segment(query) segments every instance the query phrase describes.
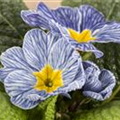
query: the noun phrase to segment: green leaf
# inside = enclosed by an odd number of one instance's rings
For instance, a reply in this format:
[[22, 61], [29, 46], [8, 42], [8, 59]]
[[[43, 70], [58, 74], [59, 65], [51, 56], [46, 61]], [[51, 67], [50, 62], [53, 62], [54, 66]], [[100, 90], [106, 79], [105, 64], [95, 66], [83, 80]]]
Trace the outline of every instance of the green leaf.
[[0, 92], [5, 92], [5, 89], [3, 83], [0, 82]]
[[11, 104], [10, 99], [5, 93], [1, 92], [0, 93], [0, 120], [27, 120], [27, 115], [26, 111], [22, 110], [15, 106]]
[[20, 16], [21, 9], [22, 10], [27, 9], [27, 7], [25, 5], [22, 1], [23, 0], [0, 0], [0, 53], [4, 51], [6, 49], [13, 46], [19, 46], [17, 45], [21, 46], [24, 35], [30, 28], [24, 23]]
[[35, 120], [33, 119], [38, 120], [54, 120], [55, 116], [56, 109], [56, 105], [57, 97], [59, 96], [53, 96], [55, 97], [51, 97], [44, 101], [40, 103], [40, 105], [34, 109], [29, 111], [30, 116], [29, 116], [28, 120]]
[[110, 103], [104, 106], [103, 106], [89, 110], [82, 112], [80, 112], [75, 115], [74, 116], [72, 120], [120, 120], [120, 101], [114, 101]]
[[45, 117], [44, 115], [44, 120], [54, 120], [55, 116], [55, 104], [57, 99], [57, 95], [54, 99], [52, 99], [46, 108]]

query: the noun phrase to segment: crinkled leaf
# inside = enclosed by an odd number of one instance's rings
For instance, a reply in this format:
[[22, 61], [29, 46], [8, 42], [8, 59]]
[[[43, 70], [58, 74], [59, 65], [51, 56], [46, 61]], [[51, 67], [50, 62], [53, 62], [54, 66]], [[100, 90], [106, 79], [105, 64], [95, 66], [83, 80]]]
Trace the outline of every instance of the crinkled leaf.
[[0, 93], [0, 120], [27, 120], [27, 115], [26, 111], [22, 110], [15, 106], [11, 104], [10, 99], [5, 93], [1, 92]]
[[72, 120], [120, 120], [120, 101], [114, 101], [104, 106], [96, 108], [82, 112], [78, 113], [75, 115], [74, 116]]
[[26, 9], [27, 9], [27, 8], [23, 2], [21, 1], [23, 0], [0, 0], [0, 53], [9, 47], [17, 45], [21, 45], [22, 44], [22, 40], [24, 35], [29, 29], [28, 25], [25, 24], [21, 18], [20, 15], [21, 10]]
[[55, 97], [51, 97], [44, 101], [40, 103], [40, 105], [34, 109], [29, 111], [30, 116], [29, 116], [28, 120], [54, 120], [55, 119], [56, 105], [57, 97], [59, 96], [53, 96]]

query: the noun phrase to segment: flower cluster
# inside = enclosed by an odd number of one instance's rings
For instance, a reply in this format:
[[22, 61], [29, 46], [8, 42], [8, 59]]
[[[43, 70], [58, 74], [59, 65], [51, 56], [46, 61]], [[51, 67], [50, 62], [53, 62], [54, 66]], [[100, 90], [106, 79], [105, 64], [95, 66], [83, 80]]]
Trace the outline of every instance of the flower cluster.
[[[4, 67], [0, 69], [0, 77], [1, 81], [4, 85], [6, 91], [10, 97], [11, 102], [15, 105], [23, 109], [30, 109], [35, 107], [41, 102], [51, 96], [54, 96], [60, 94], [70, 98], [69, 92], [77, 90], [81, 90], [84, 96], [93, 98], [97, 100], [102, 101], [109, 98], [116, 83], [115, 77], [110, 71], [105, 69], [101, 70], [93, 63], [89, 61], [82, 61], [81, 54], [77, 51], [86, 51], [93, 52], [98, 59], [104, 54], [96, 48], [93, 44], [94, 42], [105, 43], [109, 42], [113, 42], [120, 43], [120, 24], [115, 22], [106, 21], [103, 14], [99, 12], [94, 8], [88, 5], [84, 5], [79, 7], [80, 8], [61, 7], [55, 10], [50, 10], [44, 3], [40, 3], [37, 8], [38, 9], [33, 11], [29, 10], [24, 10], [21, 12], [21, 16], [25, 22], [31, 26], [36, 27], [42, 28], [42, 30], [38, 28], [28, 31], [25, 36], [22, 48], [20, 47], [13, 47], [9, 49], [2, 53], [1, 58], [1, 62]], [[43, 32], [48, 29], [47, 33]]]

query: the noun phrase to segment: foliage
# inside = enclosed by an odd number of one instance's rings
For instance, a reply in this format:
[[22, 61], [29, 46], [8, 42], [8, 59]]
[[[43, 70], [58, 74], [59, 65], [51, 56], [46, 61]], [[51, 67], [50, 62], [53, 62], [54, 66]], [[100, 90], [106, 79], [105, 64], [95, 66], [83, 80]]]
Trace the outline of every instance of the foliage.
[[8, 96], [7, 97], [6, 93], [0, 92], [0, 120], [27, 120], [27, 115], [26, 111], [24, 111], [18, 108], [11, 104], [11, 103]]
[[39, 106], [32, 110], [28, 110], [30, 111], [28, 112], [30, 115], [28, 118], [28, 120], [54, 120], [55, 116], [55, 110], [56, 112], [55, 108], [56, 110], [55, 104], [56, 106], [55, 102], [56, 104], [57, 98], [59, 96], [53, 96], [55, 97], [51, 97], [41, 103]]
[[92, 109], [93, 110], [87, 110], [80, 113], [79, 112], [75, 114], [72, 120], [119, 120], [120, 118], [120, 101], [115, 101], [113, 102], [112, 102], [108, 104], [107, 105]]
[[22, 1], [23, 0], [0, 0], [0, 53], [6, 49], [7, 48], [13, 46], [17, 46], [22, 44], [23, 37], [26, 32], [30, 29], [22, 20], [20, 16], [20, 13], [22, 9], [27, 9], [27, 8]]

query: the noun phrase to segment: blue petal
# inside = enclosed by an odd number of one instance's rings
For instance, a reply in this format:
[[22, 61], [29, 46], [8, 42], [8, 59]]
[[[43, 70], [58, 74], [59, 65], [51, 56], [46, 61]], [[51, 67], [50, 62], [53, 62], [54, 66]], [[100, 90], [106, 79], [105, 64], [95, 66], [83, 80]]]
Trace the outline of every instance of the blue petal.
[[83, 62], [83, 66], [85, 70], [86, 78], [89, 79], [87, 78], [91, 77], [92, 74], [93, 76], [96, 71], [96, 75], [97, 77], [100, 73], [100, 70], [97, 65], [92, 62], [88, 61], [84, 61], [86, 62]]
[[34, 76], [30, 73], [27, 71], [21, 70], [17, 70], [15, 71], [10, 73], [6, 78], [4, 82], [5, 88], [6, 91], [11, 98], [12, 103], [19, 107], [23, 109], [30, 109], [36, 106], [40, 101], [44, 100], [50, 96], [51, 95], [46, 94], [45, 91], [38, 91], [34, 89], [35, 83], [36, 85], [36, 80]]
[[106, 43], [111, 42], [120, 43], [120, 23], [118, 23], [112, 22], [114, 23], [110, 23], [105, 25], [100, 29], [96, 30], [94, 36], [98, 37], [96, 38], [98, 39], [93, 42]]
[[71, 9], [73, 8], [67, 7], [59, 7], [58, 9], [54, 10], [52, 10], [53, 13], [57, 20], [57, 22], [63, 26], [68, 27], [66, 28], [71, 28], [79, 32], [81, 31], [81, 24], [82, 18], [81, 20], [82, 16], [81, 18], [81, 13], [79, 12], [77, 8]]
[[104, 70], [101, 71], [100, 78], [104, 88], [105, 88], [102, 92], [101, 90], [101, 94], [104, 96], [103, 100], [109, 98], [111, 96], [113, 88], [115, 87], [116, 83], [115, 76], [113, 75], [114, 74], [109, 71], [104, 69]]
[[53, 20], [58, 23], [62, 25], [63, 26], [74, 29], [75, 30], [80, 32], [81, 28], [80, 25], [81, 27], [81, 14], [77, 8], [73, 8], [75, 9], [68, 7], [59, 7], [58, 9], [54, 10], [50, 10], [44, 3], [40, 3], [38, 6], [38, 11], [42, 11], [43, 14], [50, 19]]
[[80, 80], [79, 81], [75, 80], [68, 85], [64, 87], [60, 88], [58, 88], [58, 90], [53, 93], [54, 95], [63, 93], [67, 93], [72, 91], [79, 90], [83, 87], [85, 79], [84, 78]]
[[43, 92], [36, 91], [32, 89], [32, 90], [27, 91], [22, 94], [17, 95], [15, 96], [11, 96], [11, 102], [15, 105], [23, 109], [31, 109], [35, 107], [42, 101], [48, 98], [49, 97], [51, 96], [47, 94], [43, 91]]
[[74, 50], [71, 46], [67, 40], [64, 39], [66, 38], [61, 38], [60, 40], [56, 42], [56, 45], [55, 43], [52, 49], [48, 60], [49, 60], [49, 64], [51, 64], [54, 69], [59, 69], [63, 71], [62, 77], [63, 75], [64, 85], [65, 85], [69, 83], [73, 80], [75, 76], [79, 66], [77, 65], [79, 64], [78, 61], [79, 56], [80, 58], [79, 54], [75, 51]]
[[[105, 87], [109, 85], [111, 85], [109, 86], [113, 88], [115, 86], [116, 82], [114, 74], [109, 71], [110, 70], [103, 69], [102, 71], [101, 69], [100, 77], [99, 78], [103, 84], [103, 87]], [[109, 78], [109, 82], [108, 80]]]
[[84, 67], [86, 75], [86, 82], [83, 88], [83, 93], [85, 96], [93, 98], [97, 100], [102, 101], [108, 98], [109, 98], [112, 93], [113, 88], [114, 88], [116, 83], [115, 76], [109, 71], [104, 69], [100, 71], [100, 69], [93, 63], [87, 61], [87, 62], [82, 63], [84, 64]]
[[12, 72], [6, 77], [6, 79], [4, 81], [5, 88], [7, 92], [10, 96], [15, 96], [19, 94], [21, 94], [26, 91], [28, 91], [32, 89], [33, 89], [34, 85], [35, 85], [36, 81], [35, 77], [31, 74], [33, 73], [29, 73], [28, 71], [21, 70], [17, 70]]
[[83, 91], [84, 96], [92, 98], [96, 100], [103, 101], [103, 96], [99, 93], [91, 91]]
[[83, 65], [85, 70], [86, 78], [86, 82], [84, 88], [87, 92], [87, 90], [91, 91], [93, 91], [100, 92], [98, 91], [102, 90], [102, 84], [100, 80], [99, 79], [100, 70], [99, 69], [94, 63], [87, 61], [82, 63], [84, 64]]
[[79, 43], [75, 41], [75, 40], [70, 38], [67, 28], [64, 27], [59, 24], [54, 22], [54, 21], [50, 22], [49, 21], [50, 26], [50, 30], [53, 32], [57, 33], [61, 36], [62, 36], [69, 40], [69, 41], [73, 48], [74, 46], [75, 49], [79, 49], [80, 51], [93, 52], [95, 54], [96, 58], [99, 58], [103, 56], [103, 52], [99, 51], [95, 46], [90, 43]]
[[55, 21], [55, 18], [51, 10], [42, 2], [40, 2], [37, 7], [37, 12], [42, 12], [46, 17], [50, 19], [54, 19]]
[[86, 69], [92, 67], [97, 70], [99, 70], [99, 67], [94, 63], [90, 61], [87, 61], [83, 62], [84, 69]]
[[8, 75], [10, 73], [15, 70], [17, 69], [15, 68], [1, 68], [0, 71], [0, 81], [3, 82], [4, 82], [4, 80]]
[[[25, 97], [24, 98], [22, 94], [20, 94], [20, 95], [12, 97], [11, 98], [11, 102], [18, 107], [25, 110], [34, 108], [35, 107], [42, 101], [38, 100], [31, 100]], [[38, 96], [34, 96], [34, 98], [36, 97]]]
[[93, 52], [95, 54], [96, 58], [99, 58], [103, 56], [103, 52], [99, 51], [95, 46], [90, 43], [77, 43], [75, 40], [71, 39], [70, 38], [70, 42], [73, 47], [74, 45], [74, 48], [80, 50], [80, 51]]
[[[68, 87], [69, 89], [68, 88], [68, 92], [70, 90], [71, 92], [73, 88], [73, 90], [77, 89], [81, 89], [85, 82], [84, 70], [83, 69], [82, 63], [80, 60], [77, 65], [79, 67], [76, 67], [76, 69], [71, 68], [73, 69], [69, 68], [67, 69], [71, 69], [64, 72], [63, 73], [64, 85], [67, 85]], [[79, 84], [77, 85], [75, 86], [77, 87], [69, 87], [70, 86], [72, 86], [72, 85], [69, 84], [72, 84], [73, 82], [73, 85], [74, 86], [74, 84]], [[72, 73], [69, 73], [70, 72]]]
[[59, 38], [59, 36], [55, 34], [50, 33], [48, 34], [45, 33], [39, 29], [32, 29], [34, 30], [30, 30], [25, 36], [23, 46], [23, 51], [26, 59], [29, 64], [34, 67], [38, 70], [39, 70], [44, 67], [44, 65], [48, 63], [49, 52], [50, 52], [53, 45]]
[[21, 16], [24, 21], [25, 22], [29, 25], [35, 27], [42, 27], [48, 29], [49, 29], [49, 23], [48, 25], [49, 19], [45, 17], [47, 16], [45, 16], [41, 13], [36, 11], [24, 10], [21, 11]]
[[39, 92], [41, 91], [29, 90], [31, 91], [27, 91], [22, 94], [16, 95], [18, 96], [12, 96], [11, 98], [11, 102], [15, 105], [23, 109], [31, 109], [35, 107], [41, 102], [51, 96], [53, 95], [47, 94], [46, 95], [45, 91], [43, 91]]
[[2, 53], [1, 58], [1, 63], [5, 66], [3, 67], [20, 69], [28, 70], [32, 72], [32, 71], [36, 69], [33, 68], [27, 63], [22, 50], [20, 47], [13, 47], [9, 49]]
[[102, 27], [106, 22], [105, 21], [104, 15], [97, 10], [91, 6], [87, 5], [83, 5], [79, 7], [79, 10], [82, 15], [82, 19], [81, 30], [88, 29], [92, 30], [93, 31], [97, 29]]
[[60, 88], [58, 88], [58, 90], [53, 93], [56, 94], [64, 93], [64, 94], [69, 92], [77, 90], [82, 88], [85, 83], [85, 76], [83, 68], [81, 61], [82, 60], [79, 60], [78, 67], [79, 67], [73, 80], [72, 82], [70, 79], [69, 79], [67, 84]]
[[76, 81], [81, 81], [81, 87], [80, 90], [84, 84], [86, 79], [84, 78], [86, 78], [85, 73], [83, 66], [82, 59], [79, 58], [78, 61], [78, 70], [74, 79]]
[[53, 21], [49, 21], [50, 31], [57, 33], [62, 36], [66, 37], [70, 37], [68, 30], [65, 26], [59, 25], [61, 24], [54, 22], [56, 21], [51, 20]]

